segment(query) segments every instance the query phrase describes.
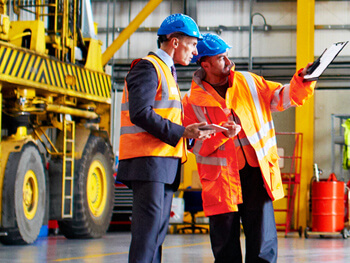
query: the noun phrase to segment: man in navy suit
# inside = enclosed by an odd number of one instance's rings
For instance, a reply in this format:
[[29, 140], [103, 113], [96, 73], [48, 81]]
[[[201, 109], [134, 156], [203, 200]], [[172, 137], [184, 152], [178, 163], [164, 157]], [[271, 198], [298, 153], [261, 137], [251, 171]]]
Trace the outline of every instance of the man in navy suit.
[[117, 180], [122, 182], [133, 190], [133, 204], [131, 230], [132, 236], [129, 254], [129, 263], [142, 262], [152, 263], [161, 262], [162, 246], [168, 227], [173, 193], [177, 190], [180, 180], [180, 164], [186, 160], [186, 138], [204, 139], [210, 136], [211, 131], [202, 131], [198, 128], [207, 123], [196, 123], [186, 127], [182, 126], [182, 112], [181, 96], [175, 78], [174, 64], [188, 65], [194, 55], [197, 55], [197, 42], [202, 38], [197, 25], [192, 18], [182, 14], [175, 14], [165, 18], [158, 31], [158, 42], [159, 48], [155, 53], [151, 52], [144, 58], [134, 61], [126, 78], [122, 101], [121, 118], [121, 129], [119, 155], [119, 163]]

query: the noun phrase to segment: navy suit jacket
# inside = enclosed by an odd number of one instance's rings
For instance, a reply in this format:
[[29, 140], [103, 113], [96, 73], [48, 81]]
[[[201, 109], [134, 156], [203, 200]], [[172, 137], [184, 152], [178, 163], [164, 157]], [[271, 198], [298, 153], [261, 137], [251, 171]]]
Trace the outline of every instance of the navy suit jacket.
[[[158, 79], [156, 71], [152, 63], [146, 60], [140, 60], [129, 72], [126, 78], [127, 85], [129, 93], [129, 109], [131, 122], [140, 127], [169, 145], [176, 146], [184, 132], [185, 128], [166, 119], [155, 113], [153, 109], [158, 83]], [[120, 161], [118, 167], [117, 180], [122, 182], [129, 186], [129, 181], [153, 181], [171, 184], [177, 189], [179, 181], [179, 169], [181, 161], [179, 158], [165, 157], [140, 157]], [[175, 180], [177, 174], [177, 180]]]

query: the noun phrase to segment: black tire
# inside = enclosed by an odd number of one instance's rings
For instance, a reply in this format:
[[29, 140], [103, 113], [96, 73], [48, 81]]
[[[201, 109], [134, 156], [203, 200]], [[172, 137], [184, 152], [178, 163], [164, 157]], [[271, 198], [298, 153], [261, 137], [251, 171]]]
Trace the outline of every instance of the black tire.
[[33, 243], [37, 239], [44, 220], [46, 205], [46, 183], [43, 159], [39, 152], [38, 148], [31, 142], [23, 146], [21, 152], [11, 153], [7, 162], [4, 176], [2, 200], [2, 227], [0, 231], [7, 232], [7, 236], [1, 236], [0, 241], [5, 244], [11, 244], [16, 245]]
[[67, 220], [59, 220], [58, 222], [60, 231], [65, 237], [70, 239], [87, 238], [99, 238], [105, 234], [109, 226], [111, 220], [113, 205], [114, 193], [113, 162], [113, 154], [110, 145], [102, 138], [91, 135], [86, 145], [81, 159], [76, 164], [74, 183], [73, 212], [73, 219]]

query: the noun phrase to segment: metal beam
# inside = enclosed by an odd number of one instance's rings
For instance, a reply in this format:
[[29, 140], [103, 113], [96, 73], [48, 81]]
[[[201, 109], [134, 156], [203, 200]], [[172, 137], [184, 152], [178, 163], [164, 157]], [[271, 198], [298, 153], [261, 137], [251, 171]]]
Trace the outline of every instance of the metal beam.
[[[199, 26], [199, 30], [202, 32], [215, 32], [220, 33], [225, 31], [230, 32], [246, 32], [250, 31], [250, 26]], [[315, 30], [319, 31], [320, 30], [350, 30], [350, 24], [336, 25], [332, 25], [315, 25]], [[296, 31], [296, 25], [270, 25], [269, 32], [274, 32], [278, 31], [282, 32], [289, 31]], [[140, 27], [134, 32], [157, 32], [160, 27]], [[112, 32], [112, 28], [99, 27], [98, 30], [99, 33], [103, 33]], [[266, 31], [265, 26], [253, 25], [253, 31]], [[121, 32], [126, 28], [122, 27], [116, 27], [113, 32], [119, 33]]]
[[[299, 222], [304, 229], [307, 223], [308, 205], [308, 189], [307, 187], [313, 175], [314, 135], [314, 96], [303, 105], [304, 106], [296, 108], [295, 119], [295, 131], [303, 134], [302, 163], [301, 173], [300, 192]], [[314, 59], [314, 36], [315, 4], [315, 0], [297, 0], [297, 58], [296, 63], [297, 69], [299, 69], [306, 66], [308, 62], [312, 62]]]
[[142, 23], [157, 7], [162, 1], [163, 0], [150, 0], [146, 5], [134, 19], [130, 22], [129, 26], [126, 27], [113, 42], [105, 51], [102, 55], [102, 66], [106, 65], [111, 58], [112, 58], [115, 53], [124, 43], [137, 29]]

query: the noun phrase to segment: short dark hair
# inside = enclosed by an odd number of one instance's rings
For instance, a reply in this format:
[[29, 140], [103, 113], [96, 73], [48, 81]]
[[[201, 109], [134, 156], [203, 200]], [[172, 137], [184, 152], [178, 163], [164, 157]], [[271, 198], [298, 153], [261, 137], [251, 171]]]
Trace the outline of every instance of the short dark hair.
[[178, 38], [180, 39], [187, 35], [181, 32], [174, 32], [169, 35], [169, 37], [166, 36], [168, 35], [162, 35], [158, 36], [158, 41], [157, 39], [158, 47], [159, 49], [160, 45], [160, 44], [168, 41], [172, 38]]
[[204, 57], [200, 57], [197, 61], [196, 64], [200, 66], [201, 66], [201, 63], [207, 60], [208, 56], [202, 56]]

